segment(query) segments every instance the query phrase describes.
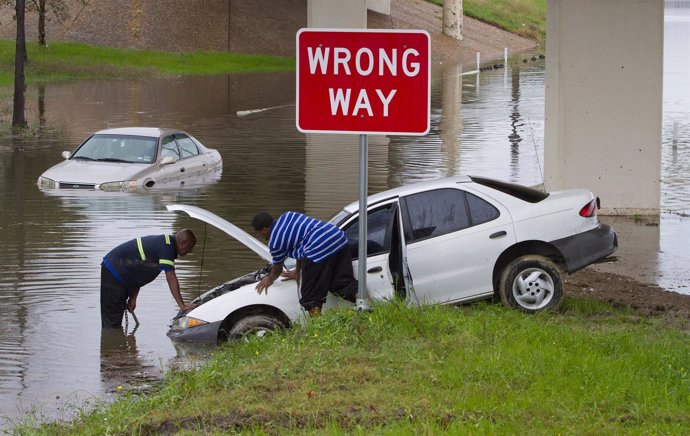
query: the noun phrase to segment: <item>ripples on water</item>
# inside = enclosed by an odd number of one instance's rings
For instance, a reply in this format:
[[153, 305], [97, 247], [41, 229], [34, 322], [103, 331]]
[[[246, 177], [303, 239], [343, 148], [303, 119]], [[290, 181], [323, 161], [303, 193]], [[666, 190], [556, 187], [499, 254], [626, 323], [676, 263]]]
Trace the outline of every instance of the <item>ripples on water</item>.
[[[276, 214], [293, 208], [325, 219], [358, 196], [358, 141], [356, 136], [302, 135], [294, 127], [294, 102], [295, 81], [292, 74], [58, 84], [28, 88], [29, 119], [37, 134], [22, 140], [0, 137], [0, 233], [2, 237], [0, 295], [4, 321], [0, 325], [0, 415], [16, 416], [37, 404], [48, 416], [61, 417], [65, 400], [80, 404], [88, 398], [110, 399], [116, 386], [145, 383], [176, 361], [174, 349], [164, 334], [177, 308], [162, 277], [142, 290], [136, 311], [142, 323], [134, 335], [101, 336], [99, 321], [99, 261], [111, 248], [138, 235], [172, 232], [186, 225], [196, 231], [199, 242], [194, 254], [177, 265], [186, 300], [214, 285], [262, 265], [262, 261], [217, 230], [165, 211], [166, 203], [185, 203], [207, 208], [246, 229], [255, 212], [263, 209]], [[475, 174], [506, 179], [530, 185], [543, 182], [544, 61], [522, 63], [520, 56], [505, 69], [462, 77], [458, 66], [435, 66], [432, 90], [432, 128], [426, 137], [370, 137], [369, 174], [371, 193], [413, 182], [458, 174]], [[186, 129], [208, 146], [219, 149], [225, 162], [221, 180], [173, 191], [138, 194], [74, 192], [44, 193], [35, 188], [35, 180], [42, 171], [60, 160], [60, 151], [73, 148], [95, 129], [128, 125], [158, 125]], [[686, 254], [687, 220], [677, 214], [689, 211], [690, 187], [685, 178], [690, 169], [690, 95], [687, 16], [667, 19], [662, 154], [662, 227], [647, 226], [638, 238], [661, 253], [650, 263], [650, 276], [687, 277], [681, 252]], [[284, 106], [249, 116], [236, 116], [239, 110]], [[672, 144], [673, 122], [678, 122], [676, 144]]]

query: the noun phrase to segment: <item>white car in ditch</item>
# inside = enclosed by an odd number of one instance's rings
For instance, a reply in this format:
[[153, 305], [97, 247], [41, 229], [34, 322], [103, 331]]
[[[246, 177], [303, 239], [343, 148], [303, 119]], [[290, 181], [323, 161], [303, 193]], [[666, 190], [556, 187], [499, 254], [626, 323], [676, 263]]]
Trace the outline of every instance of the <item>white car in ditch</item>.
[[[563, 298], [562, 273], [571, 273], [611, 254], [617, 249], [617, 237], [612, 227], [598, 222], [599, 199], [587, 190], [567, 190], [548, 193], [512, 183], [472, 176], [459, 176], [400, 187], [368, 197], [367, 236], [367, 296], [372, 300], [404, 299], [413, 304], [455, 304], [498, 296], [504, 304], [529, 313], [558, 307]], [[192, 302], [198, 306], [186, 313], [178, 313], [167, 335], [176, 342], [214, 343], [289, 326], [304, 315], [298, 303], [298, 284], [294, 281], [276, 281], [266, 294], [258, 295], [255, 289], [256, 284], [270, 269], [270, 263], [266, 268], [247, 274], [208, 291]], [[169, 210], [183, 213], [217, 227], [244, 244], [268, 262], [272, 260], [267, 246], [237, 227], [206, 210], [186, 205], [167, 205]], [[344, 230], [348, 237], [357, 272], [359, 205], [355, 202], [346, 207], [330, 221]], [[337, 305], [353, 305], [330, 293], [324, 309]]]

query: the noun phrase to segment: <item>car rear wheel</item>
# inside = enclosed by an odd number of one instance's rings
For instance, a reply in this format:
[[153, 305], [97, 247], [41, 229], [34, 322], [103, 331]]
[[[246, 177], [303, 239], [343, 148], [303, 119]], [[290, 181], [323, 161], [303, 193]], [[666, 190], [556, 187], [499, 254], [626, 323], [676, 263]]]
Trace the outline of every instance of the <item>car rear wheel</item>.
[[278, 329], [284, 328], [285, 326], [280, 320], [270, 315], [255, 314], [244, 317], [234, 324], [227, 332], [225, 336], [228, 340], [233, 340], [254, 337], [263, 337]]
[[502, 302], [507, 306], [520, 309], [528, 313], [532, 313], [547, 309], [554, 309], [561, 305], [563, 297], [562, 281], [559, 269], [552, 261], [545, 257], [536, 255], [526, 255], [516, 259], [504, 269], [499, 284], [499, 292]]

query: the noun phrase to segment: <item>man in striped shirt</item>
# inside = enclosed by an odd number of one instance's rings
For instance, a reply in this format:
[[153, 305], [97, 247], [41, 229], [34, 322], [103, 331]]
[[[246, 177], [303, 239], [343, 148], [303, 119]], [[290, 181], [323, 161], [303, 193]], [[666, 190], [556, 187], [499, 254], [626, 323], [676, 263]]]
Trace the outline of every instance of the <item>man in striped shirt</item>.
[[140, 288], [154, 280], [164, 270], [171, 293], [182, 311], [193, 307], [185, 304], [179, 289], [179, 284], [175, 271], [175, 259], [179, 256], [184, 256], [191, 253], [196, 243], [196, 237], [190, 229], [182, 229], [174, 235], [163, 235], [139, 237], [124, 243], [113, 249], [103, 258], [101, 272], [101, 292], [100, 299], [102, 328], [114, 328], [121, 327], [125, 309], [133, 312], [136, 307], [136, 301]]
[[285, 212], [276, 221], [269, 213], [261, 212], [256, 215], [250, 224], [261, 236], [268, 240], [273, 264], [272, 271], [257, 284], [256, 289], [258, 293], [267, 292], [269, 287], [281, 274], [284, 261], [288, 256], [296, 260], [296, 269], [282, 273], [286, 279], [301, 280], [299, 303], [312, 315], [320, 313], [321, 308], [326, 299], [328, 290], [354, 303], [357, 296], [358, 284], [353, 274], [352, 261], [347, 238], [343, 231], [332, 224], [320, 221], [296, 212]]

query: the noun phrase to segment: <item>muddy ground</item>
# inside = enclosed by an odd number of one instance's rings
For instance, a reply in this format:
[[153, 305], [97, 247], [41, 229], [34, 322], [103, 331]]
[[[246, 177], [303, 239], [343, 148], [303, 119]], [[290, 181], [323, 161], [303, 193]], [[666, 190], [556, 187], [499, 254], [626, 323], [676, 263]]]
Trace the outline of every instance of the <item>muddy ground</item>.
[[596, 266], [589, 266], [573, 274], [564, 276], [565, 295], [584, 296], [608, 302], [617, 307], [625, 307], [642, 316], [649, 316], [663, 319], [685, 329], [690, 329], [690, 295], [687, 295], [665, 290], [655, 285], [643, 283], [622, 275], [606, 272], [596, 271]]

